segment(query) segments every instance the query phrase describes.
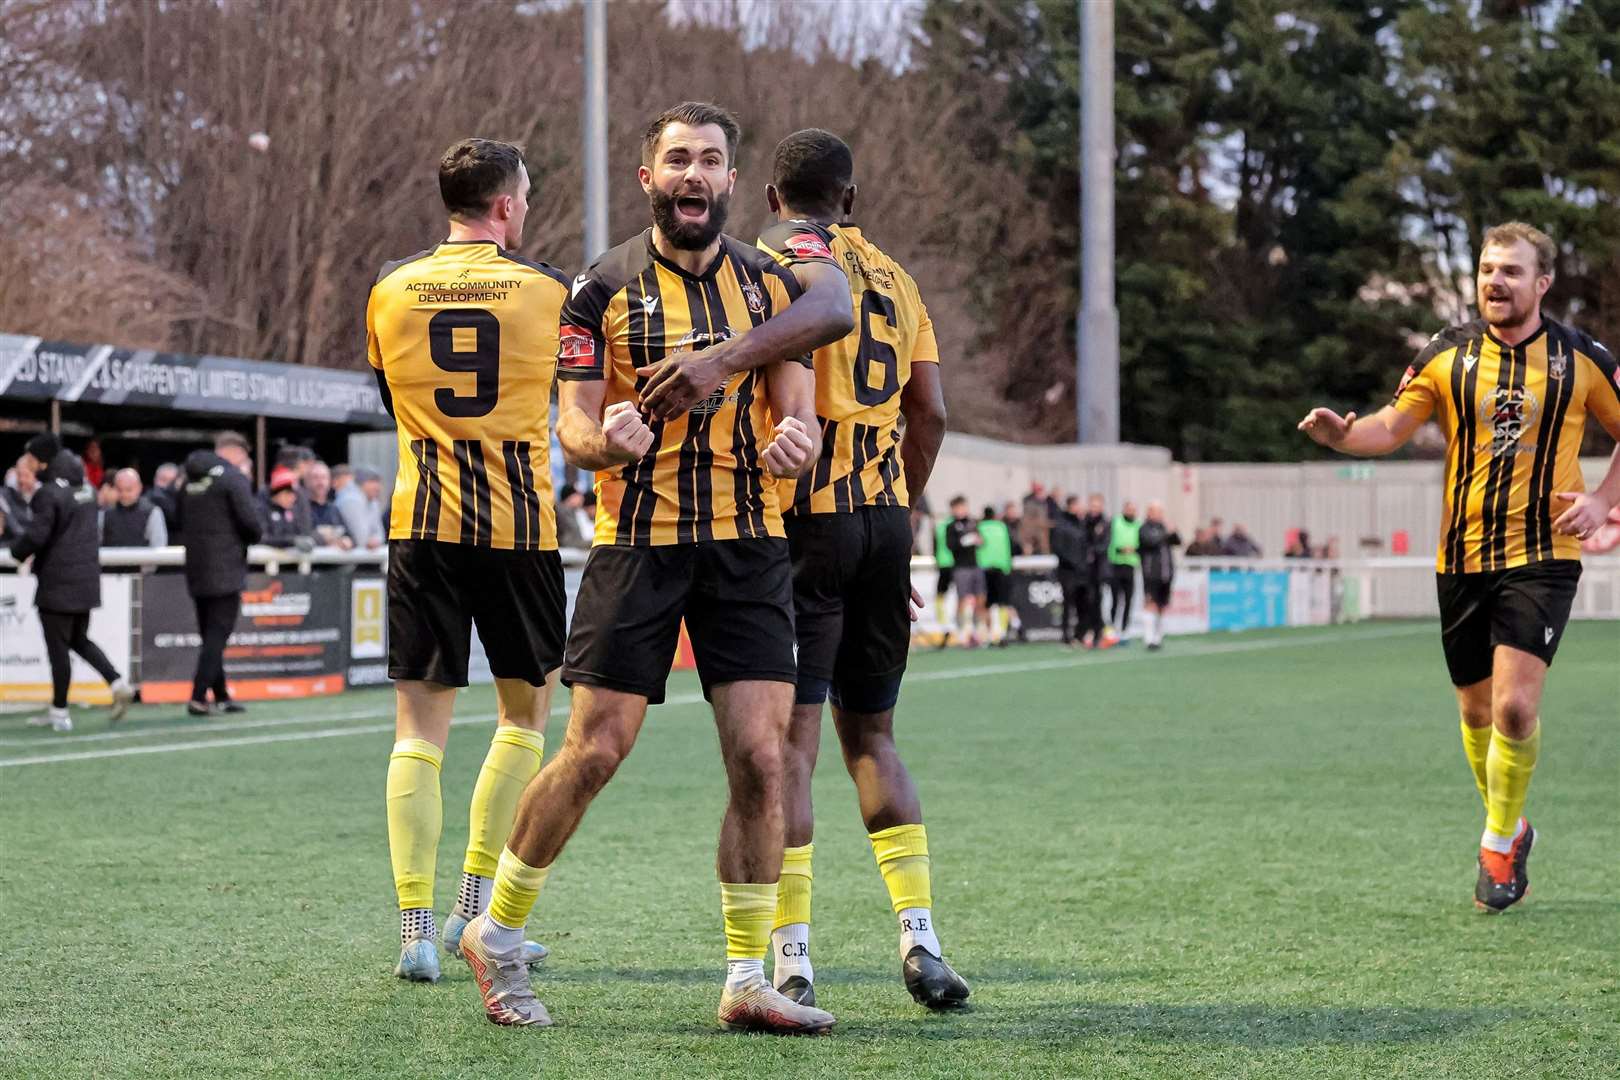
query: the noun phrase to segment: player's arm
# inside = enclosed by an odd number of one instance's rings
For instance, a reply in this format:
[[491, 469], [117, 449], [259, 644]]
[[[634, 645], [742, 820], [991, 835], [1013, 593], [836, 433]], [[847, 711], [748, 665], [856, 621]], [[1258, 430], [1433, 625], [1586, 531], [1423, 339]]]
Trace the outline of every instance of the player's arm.
[[559, 382], [559, 414], [557, 434], [566, 462], [578, 468], [593, 471], [608, 469], [639, 460], [652, 446], [655, 437], [631, 401], [619, 401], [603, 410], [606, 388], [605, 381], [576, 381]]
[[368, 297], [366, 316], [368, 361], [373, 368], [382, 404], [391, 417], [396, 417], [390, 388], [385, 374], [382, 354], [375, 326], [374, 306], [376, 298], [375, 286]]
[[1422, 424], [1423, 419], [1389, 404], [1370, 417], [1359, 417], [1353, 411], [1342, 417], [1329, 408], [1314, 408], [1298, 425], [1298, 429], [1319, 444], [1351, 456], [1370, 457], [1389, 454], [1406, 443]]
[[[1620, 504], [1620, 446], [1616, 447], [1604, 478], [1595, 490], [1586, 493], [1558, 492], [1558, 499], [1569, 505], [1553, 524], [1558, 532], [1584, 539], [1606, 525], [1610, 511]], [[1587, 399], [1588, 410], [1610, 436], [1620, 442], [1620, 362], [1600, 343], [1592, 342], [1588, 349], [1590, 362], [1597, 372]]]
[[773, 316], [743, 335], [694, 352], [678, 353], [636, 372], [649, 378], [641, 394], [644, 406], [656, 417], [673, 420], [736, 374], [806, 353], [847, 336], [855, 327], [848, 281], [842, 269], [830, 262], [794, 263], [787, 271], [798, 286], [798, 294], [788, 306], [778, 307]]
[[939, 371], [938, 350], [931, 324], [925, 313], [912, 359], [909, 378], [902, 391], [900, 409], [906, 423], [900, 449], [906, 486], [910, 498], [914, 503], [924, 491], [941, 447], [946, 427], [947, 413]]
[[808, 472], [820, 455], [822, 447], [821, 430], [815, 414], [815, 385], [813, 368], [797, 360], [782, 360], [767, 370], [767, 398], [773, 415], [778, 418], [773, 439], [762, 455], [763, 462], [772, 475], [781, 478], [796, 478]]

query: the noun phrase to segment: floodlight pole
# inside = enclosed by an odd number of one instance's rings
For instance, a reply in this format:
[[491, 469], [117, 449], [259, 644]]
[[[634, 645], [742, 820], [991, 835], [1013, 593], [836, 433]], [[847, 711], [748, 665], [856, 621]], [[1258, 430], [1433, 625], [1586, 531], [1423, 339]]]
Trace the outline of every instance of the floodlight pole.
[[607, 47], [606, 0], [588, 0], [583, 4], [585, 20], [584, 47], [584, 87], [583, 122], [584, 180], [583, 267], [589, 265], [608, 248], [606, 57]]
[[1114, 106], [1114, 0], [1077, 0], [1081, 30], [1080, 131], [1081, 302], [1076, 324], [1076, 385], [1077, 441], [1086, 444], [1116, 444], [1119, 440], [1119, 318], [1115, 300], [1114, 166], [1115, 162]]

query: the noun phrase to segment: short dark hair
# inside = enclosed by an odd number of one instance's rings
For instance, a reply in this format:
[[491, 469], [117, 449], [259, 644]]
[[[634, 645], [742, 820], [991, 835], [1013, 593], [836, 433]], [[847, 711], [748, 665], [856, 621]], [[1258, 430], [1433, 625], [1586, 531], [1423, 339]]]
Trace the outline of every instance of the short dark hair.
[[727, 139], [727, 165], [734, 165], [742, 134], [740, 125], [734, 114], [720, 106], [709, 103], [688, 101], [665, 110], [655, 117], [646, 130], [643, 140], [643, 164], [652, 165], [661, 135], [670, 124], [679, 123], [694, 127], [715, 125], [721, 128]]
[[783, 201], [792, 209], [805, 211], [836, 211], [840, 200], [853, 179], [853, 155], [847, 144], [836, 135], [822, 129], [808, 128], [790, 134], [778, 144], [774, 157], [772, 182]]
[[959, 494], [951, 499], [949, 505], [953, 508], [959, 505], [966, 505], [968, 501], [965, 495], [961, 495]]
[[246, 452], [251, 452], [250, 444], [245, 437], [235, 431], [227, 431], [217, 435], [214, 441], [214, 448], [216, 452], [220, 450], [233, 447]]
[[477, 218], [486, 215], [494, 198], [516, 184], [524, 162], [521, 149], [514, 144], [472, 137], [456, 143], [446, 150], [439, 163], [439, 188], [444, 205], [450, 214]]

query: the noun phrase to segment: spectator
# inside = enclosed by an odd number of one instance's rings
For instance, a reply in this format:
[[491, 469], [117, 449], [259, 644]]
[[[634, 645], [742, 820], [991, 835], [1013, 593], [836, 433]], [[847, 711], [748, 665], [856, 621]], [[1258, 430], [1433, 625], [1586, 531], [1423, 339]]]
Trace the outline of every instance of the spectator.
[[1211, 521], [1209, 532], [1211, 542], [1217, 547], [1217, 554], [1225, 554], [1225, 538], [1223, 534], [1224, 522], [1222, 518], [1214, 517]]
[[[1116, 643], [1117, 638], [1106, 631], [1102, 606], [1102, 590], [1108, 574], [1108, 552], [1111, 540], [1111, 522], [1107, 514], [1104, 496], [1094, 492], [1088, 499], [1085, 515], [1079, 519], [1084, 550], [1084, 567], [1081, 582], [1081, 627], [1077, 628], [1078, 642], [1086, 648], [1108, 648]], [[1072, 512], [1079, 513], [1079, 498], [1071, 497]]]
[[373, 469], [362, 467], [353, 470], [353, 482], [347, 485], [334, 500], [349, 536], [358, 550], [372, 551], [382, 547], [385, 541], [382, 506], [380, 502], [381, 490], [381, 478]]
[[1292, 530], [1287, 542], [1284, 553], [1284, 558], [1312, 558], [1314, 553], [1309, 541], [1308, 533], [1302, 528], [1296, 530]]
[[1163, 616], [1170, 603], [1174, 573], [1173, 548], [1182, 544], [1179, 534], [1164, 522], [1162, 504], [1153, 501], [1147, 508], [1146, 519], [1140, 528], [1139, 547], [1144, 595], [1144, 609], [1148, 614], [1146, 644], [1148, 649], [1157, 650], [1163, 643]]
[[43, 433], [28, 440], [26, 452], [40, 485], [31, 504], [32, 516], [27, 532], [9, 545], [12, 556], [20, 562], [31, 557], [36, 585], [35, 598], [52, 676], [52, 701], [48, 712], [28, 722], [34, 726], [49, 726], [61, 734], [73, 730], [67, 705], [71, 673], [71, 653], [77, 653], [109, 683], [113, 693], [112, 722], [121, 719], [135, 696], [133, 690], [87, 633], [91, 611], [100, 605], [99, 541], [93, 492], [86, 484], [83, 463], [52, 433]]
[[584, 493], [565, 483], [560, 490], [560, 497], [556, 515], [556, 529], [559, 548], [576, 549], [590, 548], [594, 534], [594, 523], [585, 517], [583, 509], [584, 503]]
[[242, 712], [244, 708], [230, 699], [224, 671], [224, 650], [240, 611], [241, 593], [245, 585], [248, 546], [260, 539], [260, 528], [247, 475], [252, 464], [245, 438], [227, 431], [216, 439], [214, 451], [199, 450], [187, 457], [185, 468], [188, 479], [179, 502], [182, 535], [186, 551], [185, 570], [188, 589], [194, 602], [201, 641], [192, 692], [186, 708], [191, 715], [207, 716], [220, 712]]
[[94, 489], [100, 490], [104, 485], [105, 481], [102, 450], [97, 439], [91, 438], [85, 445], [82, 457], [85, 480]]
[[1336, 559], [1340, 557], [1340, 543], [1337, 535], [1329, 538], [1319, 554], [1319, 557], [1326, 559]]
[[10, 483], [0, 489], [0, 512], [4, 513], [5, 521], [0, 531], [0, 540], [9, 545], [26, 533], [33, 516], [31, 504], [39, 487], [38, 476], [33, 464], [35, 458], [25, 453], [16, 463]]
[[1126, 501], [1120, 514], [1112, 521], [1107, 552], [1111, 606], [1111, 624], [1121, 636], [1127, 631], [1131, 617], [1136, 574], [1140, 564], [1140, 523], [1137, 519], [1135, 503]]
[[1017, 557], [1028, 553], [1021, 539], [1022, 529], [1022, 506], [1020, 501], [1010, 500], [1003, 504], [1001, 515], [1001, 520], [1008, 530], [1010, 544], [1011, 556]]
[[183, 476], [180, 467], [174, 463], [162, 463], [154, 473], [153, 486], [148, 496], [154, 505], [158, 507], [163, 514], [168, 535], [172, 537], [178, 537], [178, 500], [183, 484]]
[[984, 603], [986, 589], [984, 572], [979, 561], [979, 553], [984, 539], [970, 515], [966, 497], [959, 495], [950, 500], [951, 520], [946, 523], [945, 540], [953, 561], [953, 579], [957, 596], [957, 622], [963, 645], [974, 648], [980, 641], [977, 631], [985, 630], [987, 624]]
[[1052, 524], [1049, 535], [1051, 548], [1058, 561], [1057, 575], [1062, 597], [1060, 629], [1063, 643], [1072, 647], [1081, 636], [1077, 623], [1083, 623], [1083, 586], [1089, 563], [1089, 551], [1082, 532], [1079, 499], [1071, 499], [1069, 511], [1060, 515]]
[[1029, 554], [1052, 554], [1050, 532], [1057, 515], [1051, 511], [1044, 485], [1032, 481], [1029, 493], [1023, 498], [1019, 537], [1021, 545]]
[[1242, 524], [1234, 524], [1231, 535], [1227, 538], [1222, 547], [1222, 554], [1228, 557], [1248, 558], [1261, 556], [1261, 550], [1248, 535]]
[[307, 550], [313, 548], [313, 535], [304, 529], [299, 513], [300, 493], [297, 489], [297, 473], [293, 470], [279, 464], [272, 472], [268, 489], [260, 494], [257, 511], [262, 543], [274, 547]]
[[995, 507], [987, 505], [978, 526], [982, 541], [978, 554], [978, 561], [985, 578], [985, 598], [990, 645], [1007, 646], [1012, 613], [1011, 600], [1012, 540], [1007, 525], [996, 518]]
[[1187, 548], [1185, 553], [1189, 556], [1220, 556], [1222, 551], [1219, 543], [1214, 540], [1210, 529], [1205, 527], [1196, 528], [1194, 541]]
[[353, 482], [353, 471], [350, 465], [343, 463], [331, 467], [330, 471], [332, 496], [335, 502], [336, 497]]
[[167, 523], [161, 510], [144, 496], [139, 474], [132, 467], [118, 470], [113, 480], [116, 496], [114, 504], [101, 511], [101, 544], [110, 547], [163, 547], [168, 545]]
[[104, 477], [96, 491], [96, 501], [98, 509], [104, 511], [117, 503], [117, 491], [112, 477]]
[[305, 476], [306, 491], [311, 513], [311, 524], [317, 541], [321, 544], [347, 550], [355, 546], [348, 534], [343, 518], [336, 505], [332, 490], [332, 472], [325, 463], [317, 459], [311, 462]]
[[313, 510], [307, 492], [307, 477], [309, 469], [315, 460], [313, 452], [305, 447], [287, 443], [278, 453], [271, 471], [273, 476], [276, 470], [285, 468], [293, 474], [293, 489], [295, 493], [293, 512], [297, 530], [301, 534], [313, 537], [314, 533]]

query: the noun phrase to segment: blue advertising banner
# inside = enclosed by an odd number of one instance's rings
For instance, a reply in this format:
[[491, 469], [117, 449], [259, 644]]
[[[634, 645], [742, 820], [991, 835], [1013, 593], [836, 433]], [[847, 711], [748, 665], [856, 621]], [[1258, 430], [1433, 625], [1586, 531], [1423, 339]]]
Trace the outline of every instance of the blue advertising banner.
[[1210, 631], [1240, 630], [1286, 626], [1289, 592], [1289, 575], [1285, 572], [1252, 572], [1225, 570], [1212, 570], [1209, 575], [1208, 598]]

